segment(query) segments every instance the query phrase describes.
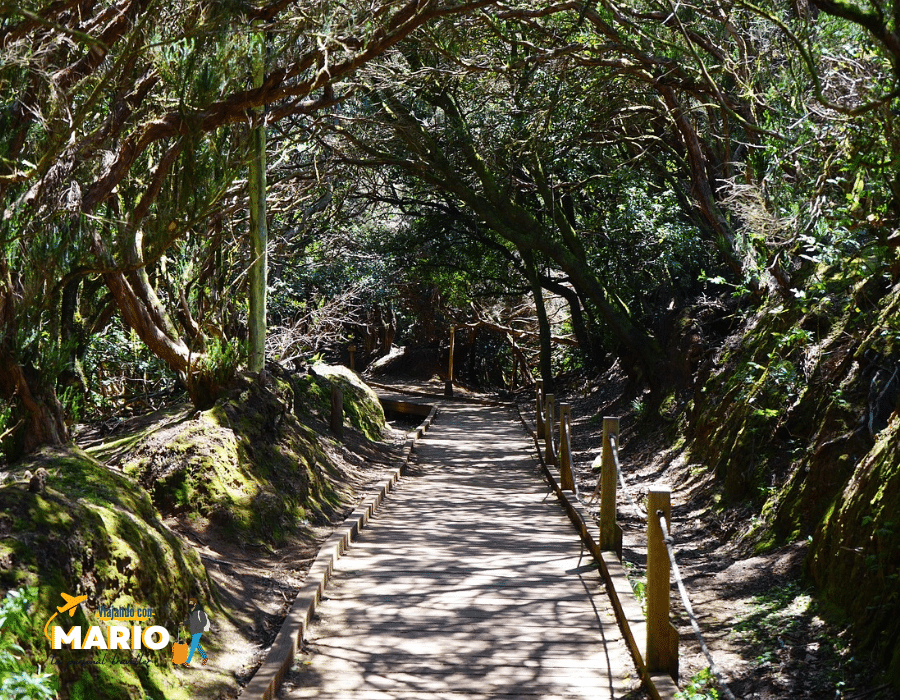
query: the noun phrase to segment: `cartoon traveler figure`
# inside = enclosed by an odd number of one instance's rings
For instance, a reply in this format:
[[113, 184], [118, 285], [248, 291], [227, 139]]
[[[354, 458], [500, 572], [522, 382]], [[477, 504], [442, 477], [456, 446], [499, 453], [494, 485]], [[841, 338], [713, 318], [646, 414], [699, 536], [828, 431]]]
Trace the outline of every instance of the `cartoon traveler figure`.
[[208, 631], [210, 627], [209, 619], [206, 613], [200, 606], [196, 598], [190, 597], [189, 602], [191, 610], [187, 619], [185, 620], [184, 625], [189, 628], [191, 635], [191, 643], [189, 652], [184, 666], [189, 666], [195, 651], [199, 652], [202, 659], [202, 665], [205, 666], [208, 660], [207, 654], [201, 645], [200, 640], [203, 632]]

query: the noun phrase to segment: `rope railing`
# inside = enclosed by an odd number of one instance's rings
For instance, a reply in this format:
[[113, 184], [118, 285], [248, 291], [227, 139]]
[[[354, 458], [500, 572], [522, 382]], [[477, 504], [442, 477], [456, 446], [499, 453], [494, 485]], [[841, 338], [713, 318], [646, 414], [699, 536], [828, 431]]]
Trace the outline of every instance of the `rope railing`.
[[[669, 620], [670, 576], [675, 579], [682, 603], [690, 621], [692, 629], [712, 672], [718, 680], [721, 691], [727, 700], [736, 700], [717, 664], [714, 660], [701, 630], [676, 560], [674, 542], [669, 526], [671, 510], [671, 491], [668, 487], [658, 486], [651, 487], [648, 494], [648, 507], [645, 511], [634, 499], [625, 481], [618, 453], [618, 439], [617, 430], [605, 436], [605, 442], [609, 442], [611, 460], [618, 476], [620, 486], [638, 517], [647, 522], [647, 582], [646, 589], [647, 611], [647, 663], [650, 670], [673, 670], [672, 676], [677, 677], [678, 657], [678, 637]], [[664, 546], [667, 561], [661, 561], [660, 543]], [[655, 520], [649, 517], [648, 511], [655, 514]]]
[[545, 463], [552, 465], [557, 465], [557, 451], [554, 436], [555, 410], [555, 396], [552, 394], [546, 394], [545, 399], [544, 417], [545, 419]]
[[674, 541], [670, 533], [664, 511], [657, 511], [657, 516], [672, 569], [672, 574], [675, 580], [686, 612], [688, 616], [694, 633], [699, 643], [701, 650], [708, 662], [710, 670], [716, 677], [723, 695], [729, 700], [736, 700], [717, 664], [715, 662], [707, 645], [691, 603], [675, 558]]
[[609, 438], [611, 445], [612, 455], [622, 491], [626, 496], [639, 519], [647, 520], [647, 512], [633, 498], [630, 491], [626, 485], [618, 454], [617, 437], [611, 434]]
[[[602, 450], [592, 465], [596, 469], [599, 461], [600, 473], [597, 485], [589, 500], [600, 498], [599, 529], [600, 550], [615, 552], [622, 560], [622, 529], [616, 521], [617, 482], [639, 519], [647, 523], [647, 581], [645, 590], [646, 612], [646, 643], [643, 659], [649, 673], [665, 672], [678, 679], [678, 633], [670, 621], [671, 576], [674, 580], [693, 631], [712, 672], [717, 679], [723, 696], [728, 700], [736, 700], [707, 645], [689, 597], [676, 560], [674, 542], [669, 525], [671, 514], [671, 488], [654, 484], [648, 491], [646, 511], [635, 499], [625, 480], [619, 456], [619, 418], [604, 416]], [[543, 386], [538, 381], [536, 402], [538, 435], [546, 440], [546, 463], [559, 465], [560, 485], [562, 489], [574, 492], [580, 500], [571, 447], [571, 406], [561, 402], [559, 420], [559, 450], [557, 454], [553, 435], [554, 427], [553, 394], [543, 396]]]
[[544, 403], [544, 393], [543, 380], [539, 379], [535, 380], [536, 402], [536, 432], [539, 437], [544, 437], [545, 433], [545, 419], [544, 412], [545, 408]]

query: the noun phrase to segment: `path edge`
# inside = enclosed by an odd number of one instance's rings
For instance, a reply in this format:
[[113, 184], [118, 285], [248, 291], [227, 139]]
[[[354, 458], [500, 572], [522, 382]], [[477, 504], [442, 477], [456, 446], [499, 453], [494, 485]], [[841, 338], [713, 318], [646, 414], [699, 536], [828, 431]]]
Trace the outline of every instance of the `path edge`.
[[679, 689], [675, 681], [666, 673], [649, 673], [643, 657], [643, 650], [646, 645], [646, 621], [641, 604], [635, 595], [626, 574], [625, 569], [615, 553], [600, 550], [599, 525], [573, 493], [563, 490], [560, 486], [560, 478], [557, 469], [545, 461], [537, 434], [523, 415], [517, 402], [516, 411], [525, 430], [532, 438], [543, 473], [579, 534], [583, 542], [597, 562], [624, 638], [631, 652], [640, 677], [654, 700], [674, 700]]
[[322, 545], [274, 641], [268, 651], [265, 659], [241, 693], [241, 697], [265, 700], [273, 700], [298, 650], [302, 648], [304, 637], [336, 563], [365, 526], [402, 476], [408, 464], [412, 452], [419, 439], [427, 432], [438, 412], [438, 406], [432, 406], [428, 416], [414, 431], [409, 432], [398, 464], [391, 473], [371, 495], [365, 498]]

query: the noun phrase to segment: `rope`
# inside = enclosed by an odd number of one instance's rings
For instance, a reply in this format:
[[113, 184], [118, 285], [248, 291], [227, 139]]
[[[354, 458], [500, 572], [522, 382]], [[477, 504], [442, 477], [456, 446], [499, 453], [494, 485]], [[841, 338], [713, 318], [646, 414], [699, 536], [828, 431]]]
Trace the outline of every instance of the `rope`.
[[[675, 558], [674, 541], [670, 533], [664, 513], [660, 510], [656, 513], [660, 526], [674, 578], [693, 630], [702, 651], [708, 662], [710, 670], [716, 678], [723, 695], [729, 700], [737, 700], [727, 683], [724, 676], [712, 657], [696, 617]], [[617, 440], [615, 435], [609, 435], [610, 446], [615, 467], [621, 487], [639, 518], [648, 521], [648, 514], [633, 498], [626, 485], [618, 454]], [[540, 457], [543, 462], [537, 431], [531, 431], [520, 412], [519, 417], [531, 434]], [[581, 496], [578, 490], [577, 479], [573, 459], [572, 468], [576, 491], [576, 497], [581, 501]], [[593, 501], [598, 495], [600, 488], [600, 480], [589, 501]], [[567, 424], [568, 429], [569, 438], [571, 425]], [[594, 464], [602, 457], [596, 457]]]
[[639, 518], [646, 521], [648, 516], [645, 510], [635, 501], [626, 485], [620, 463], [618, 453], [617, 439], [615, 435], [609, 435], [609, 438], [613, 459], [622, 490], [625, 494]]
[[723, 693], [728, 700], [737, 700], [728, 686], [723, 675], [712, 657], [699, 626], [698, 621], [694, 613], [675, 558], [673, 538], [669, 532], [668, 525], [664, 514], [661, 510], [656, 513], [660, 526], [675, 580], [685, 609], [690, 620], [694, 633], [707, 660], [711, 671], [716, 677]]
[[[693, 630], [702, 651], [708, 662], [710, 670], [716, 678], [724, 696], [729, 700], [737, 700], [728, 685], [721, 671], [715, 662], [707, 645], [694, 612], [678, 566], [675, 559], [674, 542], [670, 533], [663, 511], [657, 511], [657, 515], [673, 573], [681, 598], [684, 607], [687, 613]], [[618, 453], [617, 439], [615, 435], [609, 435], [611, 451], [619, 482], [622, 489], [639, 518], [648, 521], [648, 513], [634, 499], [625, 482]], [[600, 489], [600, 481], [597, 486], [590, 500], [594, 501]]]

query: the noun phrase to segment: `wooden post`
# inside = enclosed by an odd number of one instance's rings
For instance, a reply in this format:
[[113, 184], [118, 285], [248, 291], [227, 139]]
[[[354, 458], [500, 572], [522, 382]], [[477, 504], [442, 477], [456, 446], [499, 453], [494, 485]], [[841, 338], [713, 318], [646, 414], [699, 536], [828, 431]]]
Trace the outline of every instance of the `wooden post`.
[[545, 462], [549, 465], [556, 465], [556, 452], [554, 444], [555, 404], [555, 396], [552, 394], [547, 394], [545, 398], [545, 413], [544, 417], [545, 437]]
[[560, 403], [560, 435], [559, 460], [561, 488], [572, 492], [576, 491], [571, 459], [570, 427], [571, 419], [571, 405], [567, 403]]
[[518, 359], [517, 355], [513, 355], [513, 365], [509, 388], [510, 393], [515, 390], [517, 381]]
[[451, 326], [450, 333], [449, 356], [448, 378], [445, 384], [445, 396], [449, 397], [453, 397], [453, 388], [452, 384], [453, 380], [453, 365], [455, 341], [455, 328]]
[[354, 344], [350, 344], [348, 347], [350, 362], [350, 367], [351, 371], [355, 371], [355, 354], [357, 350], [357, 346]]
[[603, 422], [601, 476], [600, 477], [600, 546], [603, 551], [615, 551], [621, 560], [622, 544], [622, 530], [616, 521], [617, 487], [617, 479], [616, 468], [609, 439], [611, 435], [616, 436], [616, 442], [618, 447], [619, 423], [619, 417], [604, 417]]
[[670, 565], [663, 533], [659, 521], [659, 512], [663, 512], [667, 525], [671, 521], [671, 490], [668, 486], [654, 485], [648, 492], [647, 511], [648, 526], [647, 535], [647, 575], [646, 598], [647, 624], [646, 653], [645, 658], [649, 672], [668, 672], [677, 682], [678, 674], [678, 633], [669, 621], [670, 599]]
[[343, 393], [340, 387], [336, 384], [332, 384], [331, 401], [331, 412], [330, 427], [332, 432], [339, 438], [343, 438]]
[[538, 438], [543, 437], [545, 433], [543, 416], [544, 406], [543, 381], [542, 379], [535, 380], [536, 402], [536, 431]]

